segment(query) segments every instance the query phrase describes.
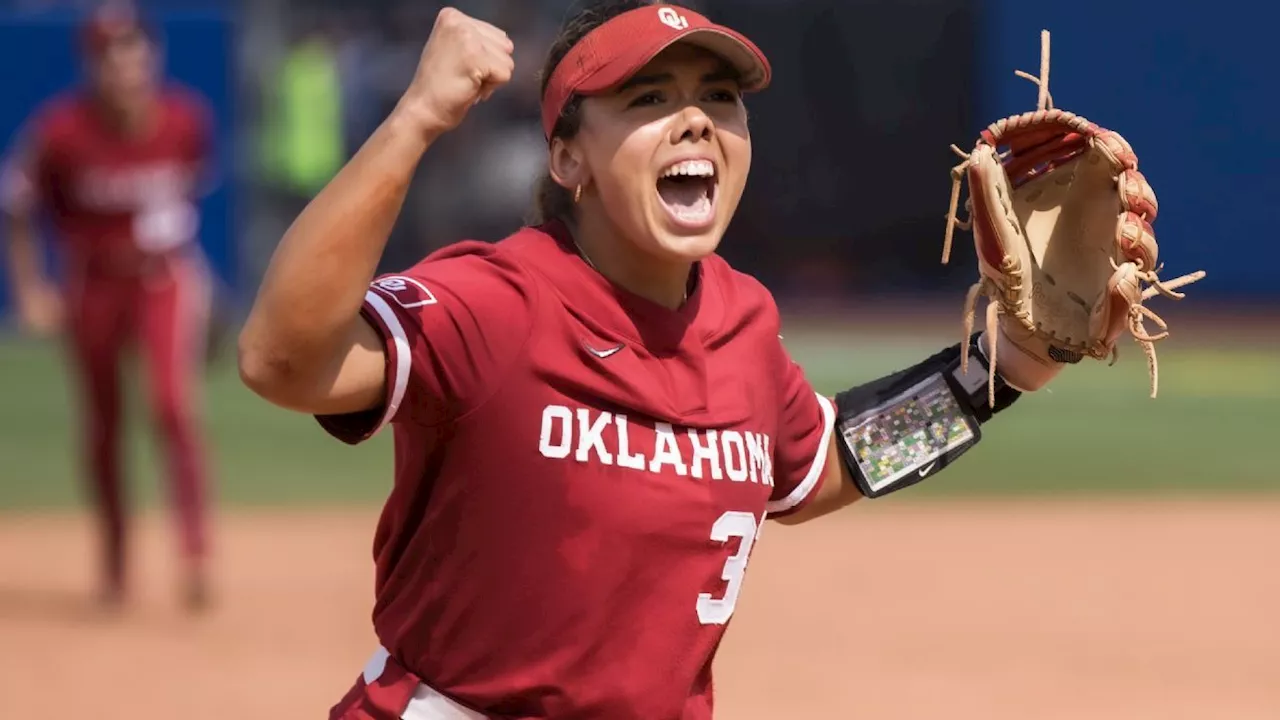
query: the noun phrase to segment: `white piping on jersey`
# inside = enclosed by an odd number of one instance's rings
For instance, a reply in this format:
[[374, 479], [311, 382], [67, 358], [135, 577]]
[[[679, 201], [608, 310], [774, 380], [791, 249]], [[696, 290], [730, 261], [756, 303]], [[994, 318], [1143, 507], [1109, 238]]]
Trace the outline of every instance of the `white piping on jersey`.
[[372, 434], [376, 434], [394, 418], [403, 400], [407, 387], [411, 363], [411, 350], [405, 330], [389, 304], [379, 295], [371, 290], [366, 293], [366, 301], [387, 327], [391, 333], [395, 348], [395, 374], [389, 397], [383, 416]]
[[834, 427], [835, 411], [829, 400], [820, 394], [815, 393], [823, 415], [823, 432], [814, 459], [806, 476], [793, 490], [790, 494], [781, 500], [768, 502], [766, 506], [766, 513], [778, 513], [787, 511], [799, 505], [816, 487], [824, 469], [832, 428]]

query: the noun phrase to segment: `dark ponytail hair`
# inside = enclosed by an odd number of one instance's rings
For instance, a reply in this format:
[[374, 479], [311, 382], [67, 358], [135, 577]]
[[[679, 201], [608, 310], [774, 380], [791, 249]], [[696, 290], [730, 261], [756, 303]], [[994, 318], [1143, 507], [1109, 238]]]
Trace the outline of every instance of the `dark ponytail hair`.
[[[545, 94], [550, 77], [559, 63], [582, 38], [609, 20], [625, 12], [647, 6], [665, 4], [659, 0], [587, 0], [578, 9], [567, 16], [550, 48], [540, 76], [540, 97]], [[535, 190], [535, 206], [531, 224], [540, 224], [553, 219], [566, 219], [573, 216], [575, 205], [572, 190], [559, 186], [548, 172], [538, 180]], [[567, 139], [574, 137], [580, 129], [581, 96], [574, 96], [566, 104], [552, 132], [552, 137]], [[694, 9], [689, 3], [681, 2], [682, 6]]]

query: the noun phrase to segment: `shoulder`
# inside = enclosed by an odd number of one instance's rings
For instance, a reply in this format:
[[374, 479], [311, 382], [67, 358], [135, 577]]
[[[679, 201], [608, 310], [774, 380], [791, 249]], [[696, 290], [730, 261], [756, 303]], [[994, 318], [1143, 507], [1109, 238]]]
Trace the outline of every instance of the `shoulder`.
[[171, 82], [165, 86], [161, 97], [164, 109], [170, 121], [185, 131], [201, 134], [209, 131], [213, 124], [213, 109], [207, 99], [197, 90], [179, 83]]
[[211, 112], [210, 104], [203, 94], [195, 88], [176, 81], [169, 81], [164, 86], [161, 97], [165, 106], [170, 112], [179, 113], [194, 117], [204, 115]]
[[497, 242], [464, 240], [437, 250], [415, 265], [411, 272], [425, 274], [461, 273], [467, 277], [486, 277], [516, 285], [533, 287], [541, 275], [533, 271], [552, 261], [560, 252], [556, 239], [538, 227], [523, 227]]
[[536, 295], [536, 286], [523, 266], [503, 241], [496, 243], [471, 240], [464, 240], [439, 249], [404, 271], [378, 276], [372, 286], [379, 294], [407, 309], [421, 308], [440, 303], [444, 293], [472, 308], [531, 304]]
[[6, 196], [11, 192], [15, 173], [30, 173], [37, 167], [58, 164], [62, 158], [74, 153], [79, 138], [87, 136], [87, 112], [77, 93], [64, 91], [44, 101], [28, 116], [5, 148], [3, 157], [4, 189]]
[[83, 133], [90, 120], [88, 102], [79, 91], [65, 91], [55, 95], [44, 102], [33, 112], [26, 124], [25, 130], [28, 139], [48, 145], [75, 138]]
[[478, 276], [501, 277], [516, 281], [521, 281], [526, 274], [517, 253], [513, 252], [511, 242], [518, 235], [496, 242], [462, 240], [436, 250], [408, 269], [405, 273], [412, 276], [426, 277], [448, 273], [459, 273], [465, 276]]
[[557, 234], [568, 232], [558, 222], [553, 221], [545, 226], [526, 226], [520, 228], [505, 238], [493, 244], [495, 251], [502, 253], [511, 261], [529, 269], [543, 268], [569, 254], [557, 238]]
[[776, 337], [780, 328], [780, 317], [774, 296], [757, 278], [735, 269], [721, 256], [714, 254], [702, 260], [703, 280], [708, 283], [709, 289], [719, 294], [725, 315], [725, 325], [736, 327], [745, 326], [758, 329], [761, 334], [770, 337]]

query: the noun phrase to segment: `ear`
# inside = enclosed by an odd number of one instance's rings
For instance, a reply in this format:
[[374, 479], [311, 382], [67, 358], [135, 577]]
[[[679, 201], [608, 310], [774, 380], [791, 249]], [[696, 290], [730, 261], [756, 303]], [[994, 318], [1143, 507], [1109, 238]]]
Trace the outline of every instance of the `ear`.
[[555, 182], [568, 190], [572, 191], [581, 186], [587, 186], [590, 181], [590, 171], [584, 160], [580, 151], [570, 143], [561, 138], [553, 138], [549, 150], [549, 174]]

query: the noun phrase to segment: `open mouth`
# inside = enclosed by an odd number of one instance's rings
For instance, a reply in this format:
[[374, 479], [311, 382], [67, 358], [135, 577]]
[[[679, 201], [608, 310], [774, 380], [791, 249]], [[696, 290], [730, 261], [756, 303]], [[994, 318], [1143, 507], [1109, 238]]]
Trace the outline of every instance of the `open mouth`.
[[717, 182], [716, 168], [713, 162], [704, 158], [676, 162], [665, 169], [657, 182], [657, 191], [662, 203], [674, 221], [679, 225], [696, 229], [708, 226], [714, 218], [714, 205]]

